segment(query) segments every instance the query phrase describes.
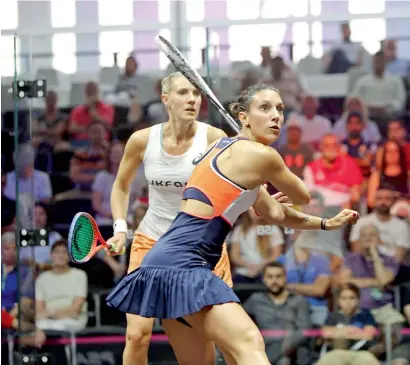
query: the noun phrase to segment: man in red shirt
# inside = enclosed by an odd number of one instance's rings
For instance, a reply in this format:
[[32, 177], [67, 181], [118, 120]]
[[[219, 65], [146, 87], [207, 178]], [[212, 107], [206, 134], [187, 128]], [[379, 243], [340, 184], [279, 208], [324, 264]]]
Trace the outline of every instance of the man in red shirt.
[[[113, 107], [102, 102], [99, 98], [99, 89], [97, 83], [90, 81], [85, 86], [85, 91], [86, 103], [76, 107], [72, 110], [69, 123], [69, 132], [73, 141], [88, 143], [88, 137], [87, 128], [91, 123], [96, 121], [104, 124], [107, 130], [110, 131], [112, 127], [114, 119], [114, 109]], [[110, 134], [107, 131], [106, 138], [107, 140]]]
[[328, 207], [335, 206], [347, 208], [352, 206], [352, 204], [358, 203], [361, 195], [361, 186], [363, 179], [360, 169], [356, 161], [351, 156], [341, 153], [341, 145], [337, 137], [332, 134], [327, 134], [322, 139], [320, 144], [321, 156], [307, 165], [303, 173], [306, 186], [311, 190], [319, 191], [324, 198], [324, 204]]

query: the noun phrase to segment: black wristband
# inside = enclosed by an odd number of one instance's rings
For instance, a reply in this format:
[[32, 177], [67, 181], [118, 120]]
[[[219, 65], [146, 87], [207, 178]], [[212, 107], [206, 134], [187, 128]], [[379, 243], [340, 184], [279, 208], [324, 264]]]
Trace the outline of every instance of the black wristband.
[[322, 230], [326, 230], [326, 226], [327, 218], [322, 218], [321, 223], [321, 228]]

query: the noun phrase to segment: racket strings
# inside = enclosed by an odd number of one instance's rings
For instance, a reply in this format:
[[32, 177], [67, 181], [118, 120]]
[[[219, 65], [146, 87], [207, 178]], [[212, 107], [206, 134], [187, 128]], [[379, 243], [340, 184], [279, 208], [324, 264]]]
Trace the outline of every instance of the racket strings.
[[96, 235], [94, 228], [94, 226], [86, 216], [80, 216], [76, 222], [73, 231], [72, 241], [71, 248], [71, 255], [75, 261], [81, 261], [85, 259], [89, 254], [91, 252]]

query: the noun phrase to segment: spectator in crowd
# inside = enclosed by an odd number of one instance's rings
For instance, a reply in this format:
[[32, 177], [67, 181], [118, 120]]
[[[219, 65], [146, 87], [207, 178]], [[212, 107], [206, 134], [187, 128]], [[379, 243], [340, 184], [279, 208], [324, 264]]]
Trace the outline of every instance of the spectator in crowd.
[[351, 112], [347, 118], [347, 138], [342, 143], [346, 153], [351, 157], [354, 158], [361, 171], [364, 178], [369, 178], [371, 173], [371, 166], [377, 149], [377, 145], [366, 142], [363, 137], [363, 132], [365, 123], [361, 114], [357, 112]]
[[311, 190], [318, 191], [324, 198], [326, 207], [341, 207], [348, 208], [359, 202], [360, 198], [361, 186], [363, 179], [362, 174], [355, 160], [351, 157], [342, 153], [340, 143], [336, 136], [332, 134], [327, 134], [322, 138], [320, 147], [322, 155], [307, 165], [303, 173], [306, 186]]
[[302, 126], [299, 121], [294, 119], [295, 120], [290, 120], [287, 124], [286, 135], [287, 133], [287, 144], [280, 147], [278, 150], [288, 168], [297, 176], [300, 178], [303, 178], [303, 171], [306, 166], [313, 161], [313, 152], [311, 148], [306, 144], [302, 142]]
[[72, 110], [69, 123], [69, 128], [68, 130], [71, 136], [71, 143], [74, 143], [78, 146], [85, 146], [88, 142], [88, 128], [94, 121], [104, 125], [106, 129], [105, 139], [108, 139], [109, 135], [108, 131], [111, 130], [114, 120], [114, 108], [111, 106], [106, 104], [100, 100], [99, 93], [99, 88], [97, 83], [90, 81], [85, 86], [85, 91], [86, 103], [83, 105], [77, 106]]
[[31, 145], [27, 144], [19, 145], [18, 155], [15, 151], [14, 156], [15, 170], [7, 174], [7, 181], [3, 193], [6, 197], [12, 200], [16, 200], [16, 179], [19, 186], [19, 194], [26, 194], [33, 198], [36, 201], [48, 202], [52, 196], [52, 191], [50, 177], [44, 172], [34, 169], [34, 151]]
[[33, 121], [33, 125], [32, 129], [33, 137], [32, 141], [34, 146], [45, 149], [46, 148], [53, 150], [64, 150], [69, 149], [69, 144], [64, 139], [65, 135], [67, 132], [67, 126], [68, 116], [63, 113], [61, 113], [58, 107], [58, 96], [56, 92], [52, 90], [49, 90], [45, 98], [45, 108]]
[[373, 73], [362, 76], [357, 82], [352, 94], [357, 96], [361, 96], [369, 109], [370, 117], [374, 119], [378, 124], [382, 134], [385, 135], [386, 121], [388, 118], [398, 114], [402, 114], [404, 110], [406, 97], [405, 87], [403, 82], [399, 77], [385, 74], [385, 56], [383, 52], [379, 50], [373, 57]]
[[[402, 337], [401, 343], [393, 349], [392, 358], [393, 360], [391, 364], [394, 365], [410, 365], [410, 336], [406, 335]], [[408, 283], [403, 287], [401, 300], [403, 308], [403, 313], [406, 319], [406, 327], [410, 327], [410, 283]]]
[[128, 125], [134, 126], [140, 122], [143, 115], [143, 109], [137, 98], [136, 97], [131, 100], [131, 101], [128, 114], [127, 115], [127, 119]]
[[331, 341], [333, 350], [329, 352], [318, 361], [316, 365], [337, 365], [341, 364], [358, 365], [380, 365], [379, 361], [370, 353], [364, 350], [369, 347], [369, 342], [375, 338], [376, 334], [376, 323], [374, 318], [369, 310], [363, 309], [359, 306], [360, 296], [360, 290], [357, 285], [350, 283], [346, 283], [341, 286], [337, 297], [339, 311], [330, 313], [322, 330], [324, 338]]
[[351, 41], [351, 31], [349, 23], [342, 23], [341, 26], [342, 38], [342, 42], [333, 47], [324, 57], [324, 61], [326, 65], [326, 73], [343, 73], [347, 72], [350, 67], [355, 66], [362, 66], [364, 62], [364, 58], [366, 54], [366, 52], [363, 47], [360, 43]]
[[347, 253], [343, 267], [340, 272], [339, 280], [342, 284], [350, 282], [358, 286], [361, 292], [360, 299], [360, 304], [361, 308], [370, 309], [378, 308], [389, 303], [393, 303], [393, 292], [387, 287], [392, 283], [396, 276], [399, 268], [399, 263], [392, 257], [386, 256], [379, 251], [383, 244], [381, 236], [376, 226], [371, 224], [366, 224], [361, 227], [359, 233], [359, 251]]
[[145, 111], [144, 120], [152, 125], [155, 124], [165, 122], [168, 120], [168, 113], [166, 108], [164, 104], [161, 99], [161, 93], [162, 95], [161, 86], [161, 80], [158, 80], [155, 85], [155, 90], [158, 97], [148, 103], [145, 107]]
[[370, 177], [368, 185], [367, 203], [370, 208], [373, 208], [375, 203], [375, 196], [378, 189], [383, 188], [389, 189], [395, 192], [397, 197], [407, 197], [409, 190], [409, 184], [407, 164], [405, 153], [403, 148], [397, 141], [387, 140], [381, 148], [381, 160], [376, 169], [374, 169]]
[[299, 247], [300, 243], [304, 241], [303, 233], [298, 238], [293, 247], [276, 260], [286, 267], [287, 287], [289, 291], [306, 297], [310, 305], [311, 313], [311, 320], [314, 325], [319, 326], [323, 325], [328, 313], [328, 307], [325, 297], [330, 285], [330, 277], [331, 273], [330, 266], [330, 261], [328, 257], [322, 253], [314, 252], [307, 248]]
[[364, 122], [364, 128], [362, 134], [363, 139], [368, 143], [379, 143], [381, 139], [381, 135], [378, 127], [376, 123], [368, 118], [368, 109], [364, 102], [362, 98], [357, 96], [348, 96], [345, 100], [344, 104], [344, 108], [342, 116], [336, 121], [333, 127], [333, 133], [343, 140], [347, 138], [347, 128], [346, 124], [348, 115], [353, 112], [357, 112], [361, 114]]
[[5, 186], [7, 185], [7, 174], [1, 169], [1, 226], [2, 232], [15, 229], [13, 227], [15, 222], [16, 204], [15, 200], [10, 199], [4, 195]]
[[138, 64], [136, 59], [131, 55], [126, 59], [124, 73], [120, 76], [117, 86], [116, 84], [115, 92], [118, 93], [124, 92], [128, 93], [130, 97], [135, 97], [137, 93], [138, 88], [137, 86], [138, 82], [137, 77]]
[[[46, 270], [51, 268], [50, 256], [50, 252], [52, 247], [54, 243], [62, 239], [62, 237], [58, 232], [54, 231], [49, 231], [48, 234], [49, 241], [47, 246], [23, 247], [20, 250], [20, 258], [28, 265], [37, 267], [40, 270]], [[48, 207], [41, 203], [36, 203], [34, 211], [35, 228], [39, 230], [42, 229], [49, 229], [50, 227], [48, 220]]]
[[409, 201], [402, 199], [404, 200], [399, 200], [394, 203], [390, 210], [390, 214], [393, 216], [398, 218], [404, 221], [409, 224], [409, 230], [410, 228], [410, 202], [407, 202]]
[[1, 260], [2, 264], [1, 269], [1, 279], [2, 283], [1, 302], [2, 308], [14, 318], [18, 318], [18, 311], [20, 310], [25, 322], [31, 322], [33, 318], [33, 300], [34, 294], [33, 292], [34, 284], [32, 272], [26, 265], [20, 265], [20, 278], [18, 278], [18, 263], [16, 241], [14, 232], [7, 232], [2, 234], [1, 239]]
[[86, 303], [87, 293], [87, 276], [83, 271], [69, 266], [70, 259], [68, 253], [68, 247], [66, 242], [62, 240], [56, 242], [51, 249], [51, 253], [52, 269], [39, 275], [36, 281], [35, 287], [36, 297], [36, 315], [37, 327], [44, 330], [77, 331], [84, 329], [87, 323], [87, 307]]
[[267, 46], [262, 46], [261, 49], [260, 53], [261, 59], [261, 64], [259, 65], [260, 77], [262, 79], [266, 79], [271, 77], [272, 69], [272, 59], [273, 61], [272, 55], [271, 48]]
[[385, 57], [386, 65], [386, 71], [391, 75], [392, 75], [404, 78], [410, 76], [410, 64], [407, 60], [399, 59], [397, 56], [397, 46], [395, 40], [385, 40], [383, 43], [383, 49]]
[[300, 111], [302, 95], [304, 91], [298, 75], [287, 65], [285, 63], [282, 57], [276, 56], [271, 61], [271, 72], [269, 76], [265, 81], [267, 83], [272, 85], [279, 90], [282, 99], [286, 107], [286, 113], [293, 112], [291, 111], [298, 112]]
[[282, 234], [278, 227], [265, 225], [263, 221], [251, 210], [242, 214], [240, 222], [236, 226], [230, 238], [230, 259], [235, 268], [233, 282], [252, 282], [259, 281], [265, 265], [274, 260], [282, 253], [284, 241]]
[[308, 344], [307, 338], [303, 336], [303, 330], [311, 329], [311, 324], [309, 314], [309, 305], [304, 297], [290, 292], [287, 288], [286, 274], [284, 265], [278, 262], [272, 262], [265, 267], [263, 274], [263, 281], [268, 291], [254, 293], [245, 301], [244, 308], [249, 315], [253, 318], [257, 326], [261, 330], [281, 330], [290, 332], [283, 338], [270, 338], [265, 340], [266, 344], [266, 352], [271, 363], [277, 365], [288, 365], [292, 364], [303, 365], [310, 363]]
[[[310, 145], [316, 150], [322, 137], [331, 132], [331, 122], [326, 118], [317, 114], [319, 103], [318, 99], [311, 95], [305, 95], [302, 100], [302, 110], [301, 114], [295, 112], [290, 114], [287, 122], [298, 121], [302, 128], [302, 142]], [[280, 145], [286, 143], [283, 137], [280, 141]], [[286, 129], [286, 123], [282, 129]]]
[[69, 174], [71, 179], [76, 185], [76, 189], [81, 190], [89, 191], [97, 173], [98, 172], [105, 168], [105, 160], [109, 144], [103, 139], [106, 131], [105, 126], [102, 122], [94, 121], [88, 127], [88, 133], [89, 147], [87, 148], [76, 150], [71, 160]]
[[[291, 237], [292, 241], [297, 242], [300, 247], [308, 248], [316, 252], [319, 252], [328, 255], [331, 263], [331, 271], [333, 272], [340, 267], [345, 250], [343, 238], [343, 230], [333, 231], [316, 230], [318, 231], [312, 231], [306, 232], [296, 231]], [[305, 214], [324, 217], [329, 216], [333, 216], [336, 211], [334, 207], [327, 208], [324, 204], [324, 198], [318, 191], [311, 191], [311, 199], [308, 205], [303, 207], [303, 211]], [[299, 234], [303, 237], [299, 239]]]
[[[389, 122], [388, 127], [387, 136], [388, 140], [392, 140], [398, 143], [403, 149], [405, 156], [406, 156], [407, 168], [410, 172], [410, 143], [407, 138], [407, 132], [406, 128], [404, 124], [401, 120], [393, 120]], [[379, 148], [377, 156], [377, 162], [378, 166], [381, 166], [382, 162], [383, 149]]]
[[96, 213], [95, 219], [98, 225], [106, 225], [111, 226], [113, 223], [110, 201], [110, 196], [112, 188], [124, 151], [124, 145], [120, 142], [114, 142], [108, 149], [105, 167], [105, 170], [99, 171], [96, 175], [91, 187], [93, 208]]
[[395, 258], [396, 261], [401, 263], [406, 255], [410, 246], [410, 239], [408, 233], [408, 228], [405, 222], [391, 215], [390, 210], [394, 202], [394, 192], [387, 189], [379, 189], [376, 194], [375, 199], [374, 209], [372, 213], [361, 217], [357, 224], [353, 226], [350, 236], [351, 250], [354, 252], [361, 252], [361, 244], [359, 241], [361, 228], [368, 225], [372, 225], [376, 226], [379, 232], [382, 244], [377, 247], [381, 254]]

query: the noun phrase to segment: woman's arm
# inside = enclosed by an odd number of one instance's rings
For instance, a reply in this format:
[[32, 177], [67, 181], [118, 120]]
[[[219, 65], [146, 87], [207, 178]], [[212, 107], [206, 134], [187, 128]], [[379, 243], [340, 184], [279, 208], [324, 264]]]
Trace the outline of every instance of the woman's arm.
[[277, 151], [270, 147], [266, 147], [265, 151], [265, 156], [263, 156], [266, 162], [263, 167], [263, 180], [268, 181], [277, 189], [286, 195], [297, 205], [304, 205], [310, 203], [310, 194], [308, 189], [302, 180], [290, 171]]
[[[322, 217], [311, 216], [297, 211], [287, 205], [278, 203], [275, 199], [271, 198], [268, 192], [262, 188], [256, 201], [253, 206], [257, 213], [261, 215], [264, 220], [269, 224], [278, 225], [290, 228], [305, 230], [318, 230], [322, 229], [329, 230], [336, 230], [347, 224], [355, 224], [359, 218], [359, 214], [355, 211], [345, 209], [333, 218], [328, 219], [324, 222]], [[322, 228], [322, 221], [324, 225]]]

